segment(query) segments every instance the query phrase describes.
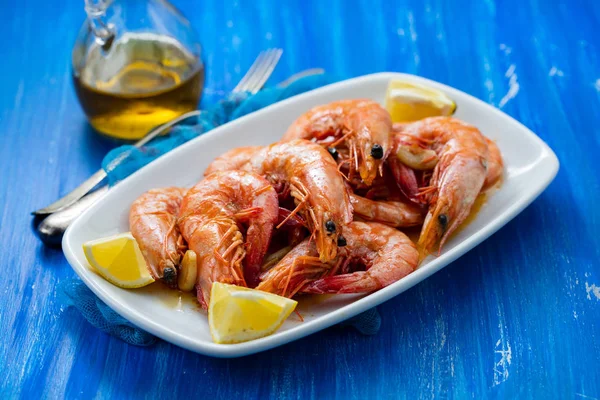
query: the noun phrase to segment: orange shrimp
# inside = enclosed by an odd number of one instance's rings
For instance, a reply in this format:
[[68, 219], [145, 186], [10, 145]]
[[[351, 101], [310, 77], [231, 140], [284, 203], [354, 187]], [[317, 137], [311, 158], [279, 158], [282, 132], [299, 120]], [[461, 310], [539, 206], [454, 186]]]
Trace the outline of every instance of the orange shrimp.
[[[278, 188], [287, 186], [291, 195], [295, 199], [296, 208], [291, 215], [300, 213], [316, 243], [321, 260], [327, 262], [336, 258], [337, 248], [345, 245], [343, 234], [345, 228], [352, 220], [352, 208], [343, 178], [337, 169], [336, 163], [324, 148], [307, 140], [298, 139], [283, 143], [276, 143], [253, 152], [245, 152], [244, 156], [249, 160], [238, 168], [254, 172], [265, 177]], [[234, 156], [241, 154], [235, 149], [222, 155], [219, 159], [226, 160], [230, 153]], [[277, 192], [288, 192], [284, 189]], [[211, 163], [209, 170], [213, 168]]]
[[[438, 162], [437, 154], [432, 150], [427, 148], [414, 137], [399, 133], [392, 136], [392, 147], [391, 154], [388, 158], [388, 164], [392, 171], [398, 185], [404, 195], [415, 203], [421, 203], [423, 198], [419, 193], [419, 186], [416, 179], [415, 170], [419, 170], [423, 171], [432, 170]], [[482, 191], [485, 191], [491, 188], [500, 181], [503, 175], [503, 159], [500, 150], [495, 142], [486, 137], [485, 139], [488, 147], [489, 155], [486, 179], [483, 186]], [[398, 123], [394, 125], [394, 132], [401, 132], [404, 125]]]
[[261, 275], [261, 283], [255, 288], [282, 296], [291, 298], [301, 290], [307, 284], [325, 275], [332, 267], [332, 265], [320, 261], [318, 252], [314, 242], [309, 239], [305, 239], [284, 256], [275, 266]]
[[350, 194], [350, 199], [354, 210], [354, 214], [364, 220], [377, 222], [394, 227], [409, 227], [421, 225], [424, 219], [424, 211], [421, 207], [401, 201], [393, 201], [373, 200], [362, 197], [355, 194]]
[[130, 231], [137, 242], [152, 275], [155, 279], [159, 279], [169, 286], [174, 287], [177, 281], [177, 271], [186, 248], [185, 244], [177, 225], [177, 217], [186, 190], [181, 188], [171, 187], [172, 188], [155, 189], [148, 191], [135, 200], [130, 209], [129, 218]]
[[418, 243], [419, 247], [423, 253], [428, 253], [439, 243], [438, 255], [448, 238], [464, 220], [468, 215], [474, 202], [482, 188], [487, 175], [489, 155], [488, 147], [485, 138], [477, 128], [453, 117], [431, 117], [413, 123], [404, 125], [401, 133], [413, 137], [421, 142], [427, 144], [427, 148], [434, 151], [438, 159], [428, 188], [420, 188], [420, 195], [429, 203], [429, 211], [425, 219]]
[[247, 146], [235, 148], [221, 155], [211, 162], [204, 172], [205, 177], [215, 172], [222, 171], [236, 170], [240, 169], [242, 165], [247, 163], [254, 154], [265, 146]]
[[365, 267], [365, 271], [348, 272], [336, 275], [337, 267], [331, 270], [327, 275], [308, 284], [301, 291], [305, 293], [369, 293], [380, 289], [401, 279], [415, 270], [419, 260], [419, 254], [415, 246], [407, 236], [401, 232], [388, 226], [376, 223], [355, 222], [349, 225], [346, 236], [348, 244], [340, 258], [342, 271], [348, 270], [350, 265], [360, 264]]
[[[251, 287], [257, 283], [262, 261], [269, 245], [274, 225], [278, 217], [278, 205], [277, 194], [268, 181], [258, 175], [242, 171], [226, 171], [214, 173], [189, 190], [182, 203], [179, 220], [179, 227], [191, 250], [195, 251], [197, 258], [198, 275], [196, 287], [198, 300], [205, 309], [209, 303], [211, 286], [214, 281], [244, 286], [248, 283]], [[244, 238], [239, 223], [246, 223], [248, 227], [244, 247]]]
[[503, 175], [503, 169], [504, 167], [503, 158], [499, 148], [496, 143], [492, 140], [486, 137], [486, 142], [488, 146], [489, 154], [487, 173], [485, 182], [482, 190], [484, 191], [489, 189], [496, 185], [502, 179]]
[[328, 147], [332, 142], [326, 140], [333, 138], [334, 143], [343, 142], [348, 148], [353, 162], [352, 167], [358, 170], [363, 181], [369, 186], [380, 171], [389, 151], [390, 134], [392, 126], [391, 118], [388, 112], [380, 105], [372, 100], [364, 99], [342, 100], [313, 108], [301, 116], [291, 125], [283, 136], [282, 141], [287, 141], [300, 138], [320, 141]]

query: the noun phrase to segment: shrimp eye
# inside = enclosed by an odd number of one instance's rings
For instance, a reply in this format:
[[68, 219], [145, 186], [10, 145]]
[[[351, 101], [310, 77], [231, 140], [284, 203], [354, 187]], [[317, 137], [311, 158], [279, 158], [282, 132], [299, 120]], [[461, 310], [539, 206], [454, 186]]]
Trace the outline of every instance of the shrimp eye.
[[438, 220], [443, 230], [445, 230], [447, 226], [448, 222], [448, 218], [446, 214], [441, 214], [438, 216]]
[[163, 270], [163, 277], [162, 279], [167, 283], [171, 283], [176, 277], [176, 273], [175, 269], [171, 267], [168, 267]]
[[334, 222], [330, 220], [325, 223], [325, 227], [327, 231], [327, 232], [332, 233], [336, 231], [336, 226]]
[[347, 245], [347, 241], [346, 240], [343, 236], [339, 236], [337, 240], [337, 243], [338, 247], [343, 247]]
[[381, 145], [377, 144], [374, 144], [371, 150], [371, 156], [375, 159], [382, 159], [384, 155], [383, 149]]
[[337, 150], [336, 149], [332, 147], [328, 147], [327, 150], [333, 158], [333, 159], [337, 161], [339, 156], [339, 154]]

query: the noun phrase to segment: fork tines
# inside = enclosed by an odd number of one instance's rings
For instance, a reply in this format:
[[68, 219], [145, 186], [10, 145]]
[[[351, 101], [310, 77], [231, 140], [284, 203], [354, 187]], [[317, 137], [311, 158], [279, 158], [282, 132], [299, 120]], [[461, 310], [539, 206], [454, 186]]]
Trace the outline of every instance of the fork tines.
[[262, 88], [276, 66], [282, 54], [283, 50], [278, 48], [273, 48], [261, 52], [245, 75], [233, 90], [233, 92], [241, 92], [246, 91], [255, 94]]

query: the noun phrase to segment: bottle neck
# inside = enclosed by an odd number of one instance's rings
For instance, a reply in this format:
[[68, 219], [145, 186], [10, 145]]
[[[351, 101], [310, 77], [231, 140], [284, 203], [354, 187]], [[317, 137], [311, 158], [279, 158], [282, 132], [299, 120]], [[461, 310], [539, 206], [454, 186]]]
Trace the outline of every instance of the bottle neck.
[[100, 43], [103, 48], [108, 49], [111, 45], [115, 35], [115, 27], [107, 21], [106, 14], [109, 4], [106, 0], [85, 0], [85, 11], [87, 15], [90, 27], [93, 34]]

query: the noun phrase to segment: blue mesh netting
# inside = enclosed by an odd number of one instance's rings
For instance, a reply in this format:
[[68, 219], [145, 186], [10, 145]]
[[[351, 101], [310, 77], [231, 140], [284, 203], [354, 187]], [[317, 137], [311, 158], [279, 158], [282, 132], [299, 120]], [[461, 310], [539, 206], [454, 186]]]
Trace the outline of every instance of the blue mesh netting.
[[[102, 165], [108, 175], [109, 185], [113, 185], [170, 150], [214, 128], [274, 103], [329, 83], [324, 75], [314, 75], [299, 80], [284, 88], [268, 88], [254, 95], [249, 95], [244, 93], [232, 94], [212, 107], [204, 110], [199, 117], [189, 119], [194, 123], [182, 124], [172, 128], [168, 136], [158, 138], [142, 148], [126, 145], [118, 147], [109, 152], [104, 159]], [[68, 303], [78, 309], [85, 318], [94, 326], [130, 344], [141, 346], [151, 345], [157, 341], [155, 337], [129, 323], [101, 301], [79, 280], [69, 280], [61, 283], [62, 292], [66, 295]], [[372, 335], [378, 332], [382, 321], [375, 308], [340, 324], [340, 326], [352, 326], [364, 335]]]
[[97, 328], [130, 344], [141, 346], [149, 346], [155, 343], [157, 339], [152, 335], [134, 326], [118, 314], [111, 309], [104, 303], [81, 281], [77, 279], [62, 281], [60, 287], [65, 297], [65, 301], [67, 305], [75, 307], [83, 316], [90, 323]]

